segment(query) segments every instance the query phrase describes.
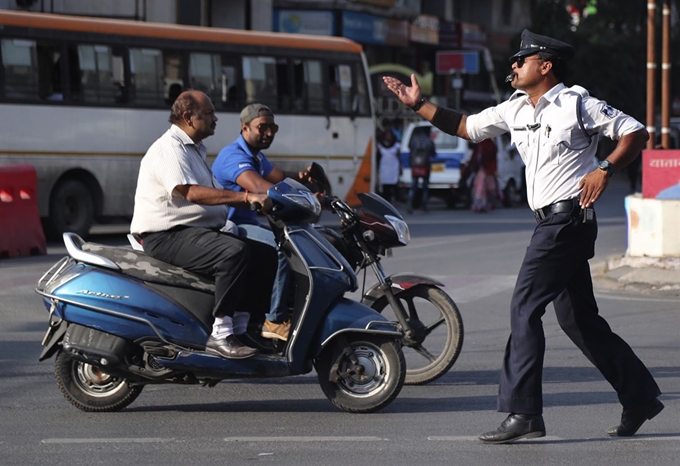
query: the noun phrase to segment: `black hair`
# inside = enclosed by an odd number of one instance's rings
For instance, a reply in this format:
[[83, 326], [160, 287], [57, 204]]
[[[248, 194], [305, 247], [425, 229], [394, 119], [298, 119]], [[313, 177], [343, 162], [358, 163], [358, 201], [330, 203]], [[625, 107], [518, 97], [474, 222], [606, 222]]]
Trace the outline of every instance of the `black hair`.
[[540, 52], [536, 55], [543, 61], [548, 61], [552, 63], [552, 70], [553, 74], [557, 79], [558, 81], [563, 82], [567, 76], [568, 72], [568, 67], [567, 62], [558, 55], [553, 54], [549, 52]]
[[168, 121], [173, 124], [177, 124], [183, 121], [183, 115], [186, 111], [193, 115], [198, 110], [199, 106], [198, 100], [196, 98], [194, 93], [186, 91], [180, 94], [173, 103]]

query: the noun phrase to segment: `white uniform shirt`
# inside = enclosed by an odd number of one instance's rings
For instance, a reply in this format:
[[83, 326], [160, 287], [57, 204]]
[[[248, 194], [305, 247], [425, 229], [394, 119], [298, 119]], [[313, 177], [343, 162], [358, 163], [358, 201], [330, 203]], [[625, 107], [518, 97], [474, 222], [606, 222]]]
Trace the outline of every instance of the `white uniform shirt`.
[[[468, 117], [466, 122], [468, 134], [472, 141], [476, 142], [508, 132], [526, 167], [527, 198], [531, 209], [535, 210], [560, 201], [580, 196], [578, 185], [581, 179], [595, 168], [598, 136], [605, 136], [614, 140], [645, 127], [641, 123], [604, 102], [591, 96], [580, 86], [567, 87], [562, 82], [542, 96], [534, 108], [526, 93], [518, 90], [505, 102]], [[582, 115], [581, 120], [588, 135], [593, 135], [590, 141], [580, 127], [577, 112], [579, 95], [582, 99], [581, 108]]]
[[222, 189], [206, 163], [207, 150], [202, 143], [196, 144], [179, 126], [173, 126], [151, 145], [141, 162], [138, 178], [133, 216], [131, 224], [131, 233], [137, 234], [164, 231], [180, 225], [213, 228], [224, 227], [229, 208], [225, 205], [208, 206], [192, 203], [183, 198], [174, 188], [180, 185], [199, 185]]

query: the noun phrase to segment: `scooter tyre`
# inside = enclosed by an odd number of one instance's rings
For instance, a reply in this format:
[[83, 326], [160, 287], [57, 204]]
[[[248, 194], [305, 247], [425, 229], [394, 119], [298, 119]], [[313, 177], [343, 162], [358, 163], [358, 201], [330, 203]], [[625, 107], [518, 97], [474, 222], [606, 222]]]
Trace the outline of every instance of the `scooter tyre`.
[[[346, 336], [347, 341], [360, 362], [366, 368], [366, 372], [374, 375], [367, 380], [362, 380], [354, 376], [341, 379], [337, 382], [333, 382], [329, 379], [334, 361], [332, 355], [342, 353], [343, 348], [334, 348], [340, 342], [336, 341], [324, 350], [316, 362], [316, 369], [320, 386], [327, 398], [337, 407], [347, 412], [356, 413], [368, 413], [380, 410], [390, 404], [398, 395], [403, 385], [406, 372], [406, 366], [399, 342], [392, 339], [376, 335], [357, 334]], [[339, 362], [339, 368], [341, 372], [348, 361], [345, 355]]]
[[[422, 385], [432, 382], [447, 373], [454, 364], [459, 356], [462, 348], [464, 336], [464, 329], [461, 315], [455, 302], [441, 289], [432, 285], [417, 285], [394, 295], [402, 301], [406, 310], [413, 316], [421, 318], [418, 314], [417, 303], [416, 299], [428, 302], [439, 311], [440, 315], [444, 320], [441, 324], [446, 327], [446, 338], [442, 346], [441, 351], [437, 351], [433, 360], [427, 360], [427, 364], [419, 366], [411, 365], [406, 372], [405, 385]], [[379, 313], [384, 313], [389, 320], [397, 320], [387, 300], [384, 296], [374, 302], [371, 307]], [[427, 336], [421, 344], [424, 348], [428, 347]], [[414, 308], [411, 312], [409, 304]], [[408, 352], [415, 352], [411, 348]], [[430, 322], [424, 325], [432, 325]]]
[[125, 379], [107, 374], [97, 367], [72, 359], [64, 351], [59, 351], [55, 360], [55, 377], [59, 388], [63, 395], [72, 405], [85, 412], [113, 412], [121, 410], [133, 402], [142, 391], [143, 386], [130, 387]]

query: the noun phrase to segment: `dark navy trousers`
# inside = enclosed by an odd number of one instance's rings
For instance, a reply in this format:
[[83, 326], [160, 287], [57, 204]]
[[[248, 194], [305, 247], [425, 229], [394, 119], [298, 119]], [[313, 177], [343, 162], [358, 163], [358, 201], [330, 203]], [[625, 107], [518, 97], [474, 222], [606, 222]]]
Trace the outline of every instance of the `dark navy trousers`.
[[579, 216], [568, 213], [555, 213], [539, 222], [533, 234], [518, 276], [511, 303], [511, 333], [506, 347], [499, 388], [498, 411], [509, 413], [542, 414], [542, 378], [545, 344], [542, 320], [547, 305], [552, 302], [561, 328], [614, 388], [623, 407], [630, 408], [651, 401], [661, 393], [651, 374], [627, 343], [612, 331], [605, 319], [600, 316], [594, 296], [592, 281], [588, 260], [593, 257], [597, 230], [596, 222], [584, 224]]

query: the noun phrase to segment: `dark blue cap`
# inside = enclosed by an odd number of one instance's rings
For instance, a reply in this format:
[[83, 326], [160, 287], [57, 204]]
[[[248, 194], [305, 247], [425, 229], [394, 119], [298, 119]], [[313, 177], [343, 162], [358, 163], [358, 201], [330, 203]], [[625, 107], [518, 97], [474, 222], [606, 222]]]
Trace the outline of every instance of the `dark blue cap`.
[[532, 55], [541, 52], [546, 52], [557, 56], [565, 60], [571, 58], [575, 53], [574, 48], [570, 45], [561, 41], [545, 36], [533, 33], [525, 28], [521, 35], [520, 50], [510, 58], [511, 63], [520, 57]]

